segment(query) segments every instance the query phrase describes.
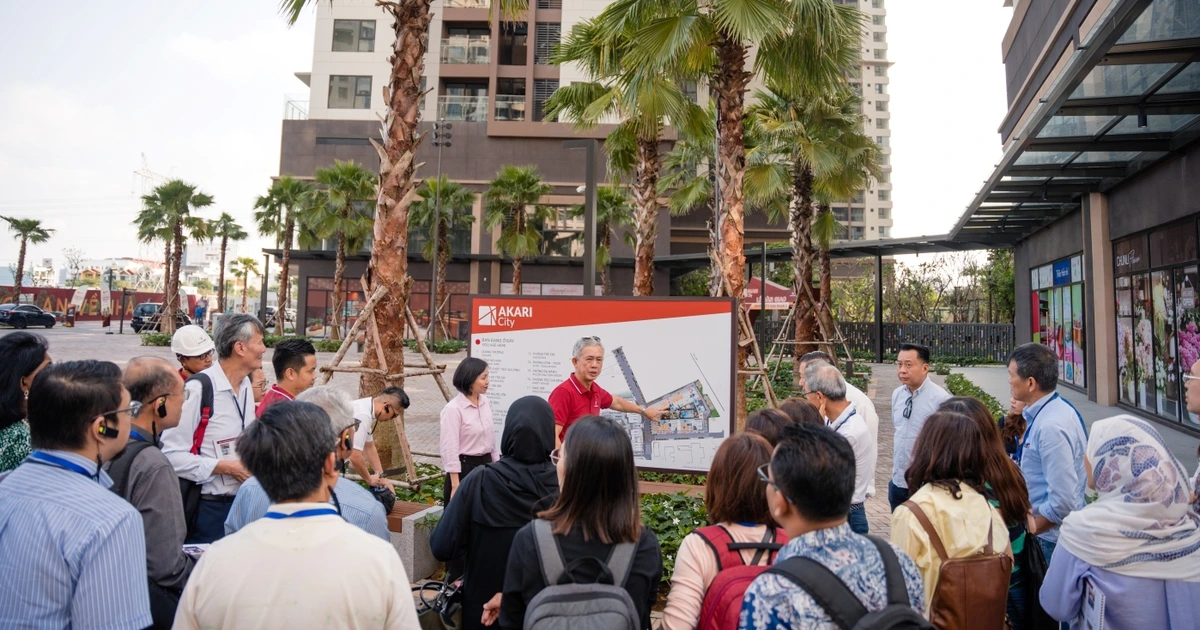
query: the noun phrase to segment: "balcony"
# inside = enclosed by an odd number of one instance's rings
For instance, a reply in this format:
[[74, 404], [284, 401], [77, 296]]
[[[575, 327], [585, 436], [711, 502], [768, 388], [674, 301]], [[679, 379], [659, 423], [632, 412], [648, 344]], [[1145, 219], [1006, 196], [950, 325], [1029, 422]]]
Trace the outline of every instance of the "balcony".
[[443, 8], [483, 9], [490, 9], [490, 0], [444, 0], [443, 4]]
[[486, 122], [488, 109], [488, 96], [459, 96], [439, 95], [438, 100], [438, 118], [448, 121], [479, 122]]
[[308, 116], [309, 102], [305, 96], [293, 96], [289, 95], [285, 97], [285, 102], [283, 120], [307, 120]]
[[441, 39], [441, 50], [440, 63], [445, 64], [460, 64], [485, 65], [489, 63], [490, 37], [450, 37]]
[[496, 95], [495, 110], [495, 120], [500, 121], [523, 121], [526, 119], [525, 108], [525, 96], [521, 95], [502, 95]]

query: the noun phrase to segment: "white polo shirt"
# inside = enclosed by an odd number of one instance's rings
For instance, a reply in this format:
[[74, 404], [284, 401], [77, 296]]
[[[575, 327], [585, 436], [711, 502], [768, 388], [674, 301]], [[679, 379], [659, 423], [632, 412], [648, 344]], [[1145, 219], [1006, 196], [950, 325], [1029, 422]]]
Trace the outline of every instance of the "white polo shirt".
[[193, 437], [201, 418], [201, 384], [192, 380], [185, 385], [188, 395], [183, 405], [180, 424], [174, 428], [165, 430], [161, 436], [163, 452], [179, 477], [202, 484], [201, 494], [233, 496], [241, 485], [232, 475], [213, 475], [213, 470], [220, 460], [215, 441], [239, 437], [246, 426], [255, 420], [255, 406], [249, 375], [242, 379], [236, 395], [220, 364], [220, 362], [201, 372], [209, 377], [213, 386], [213, 410], [197, 455], [192, 454]]
[[360, 422], [359, 427], [355, 433], [352, 447], [356, 450], [362, 451], [367, 442], [373, 442], [373, 432], [376, 421], [374, 416], [373, 407], [373, 398], [367, 397], [352, 401], [351, 406], [354, 419]]
[[864, 503], [875, 475], [877, 455], [877, 445], [871, 437], [865, 421], [857, 412], [853, 404], [850, 404], [842, 414], [830, 422], [830, 427], [849, 441], [854, 452], [856, 465], [855, 486], [851, 504]]

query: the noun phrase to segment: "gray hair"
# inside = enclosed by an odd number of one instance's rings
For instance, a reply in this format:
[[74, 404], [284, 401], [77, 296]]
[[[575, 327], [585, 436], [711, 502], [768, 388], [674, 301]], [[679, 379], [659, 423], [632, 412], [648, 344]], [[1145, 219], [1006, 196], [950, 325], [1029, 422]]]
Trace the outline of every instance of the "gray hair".
[[256, 477], [271, 501], [275, 503], [304, 498], [318, 489], [324, 481], [323, 474], [325, 462], [335, 450], [336, 436], [325, 411], [315, 405], [303, 402], [286, 401], [272, 405], [254, 422], [249, 424], [237, 441], [238, 455], [249, 471]]
[[303, 392], [296, 397], [297, 401], [311, 403], [321, 408], [328, 414], [331, 426], [335, 434], [340, 434], [354, 423], [353, 413], [349, 395], [343, 391], [333, 386], [315, 386]]
[[235, 344], [239, 342], [245, 343], [250, 341], [256, 332], [261, 335], [265, 335], [265, 329], [263, 325], [255, 316], [248, 314], [233, 314], [221, 317], [217, 322], [214, 332], [214, 342], [216, 347], [218, 360], [225, 360], [232, 356]]
[[1027, 343], [1014, 348], [1009, 357], [1009, 362], [1015, 364], [1018, 377], [1022, 379], [1034, 378], [1039, 389], [1044, 392], [1052, 392], [1057, 388], [1058, 380], [1058, 364], [1056, 354], [1046, 346], [1036, 343]]
[[581, 357], [583, 351], [587, 348], [593, 346], [597, 346], [603, 348], [599, 338], [594, 336], [588, 336], [580, 339], [575, 343], [573, 350], [573, 357], [577, 359]]
[[841, 372], [835, 367], [818, 361], [813, 361], [806, 366], [804, 374], [808, 391], [821, 393], [827, 398], [833, 401], [845, 400], [847, 387]]

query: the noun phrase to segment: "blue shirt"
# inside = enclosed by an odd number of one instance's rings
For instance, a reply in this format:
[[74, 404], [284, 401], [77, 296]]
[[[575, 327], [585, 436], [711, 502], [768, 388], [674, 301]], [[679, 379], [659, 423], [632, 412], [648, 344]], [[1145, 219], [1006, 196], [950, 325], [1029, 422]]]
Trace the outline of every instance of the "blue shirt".
[[[0, 627], [116, 629], [149, 627], [153, 621], [150, 613], [143, 524], [139, 512], [109, 489], [113, 481], [101, 470], [100, 481], [62, 467], [27, 460], [0, 481], [0, 576]], [[64, 459], [94, 475], [97, 463], [74, 453], [59, 451], [41, 451], [51, 456]]]
[[[887, 604], [887, 589], [882, 558], [874, 544], [866, 537], [853, 533], [847, 523], [836, 527], [809, 532], [788, 542], [780, 552], [776, 563], [795, 557], [804, 557], [817, 561], [835, 573], [858, 598], [870, 612], [882, 610]], [[837, 628], [829, 616], [807, 592], [786, 577], [764, 573], [755, 579], [745, 593], [739, 623], [739, 630], [752, 630]], [[923, 615], [925, 610], [923, 582], [916, 564], [904, 553], [892, 544], [899, 561], [912, 607]]]
[[[923, 384], [911, 393], [906, 385], [901, 385], [891, 394], [893, 421], [895, 427], [892, 483], [899, 488], [908, 488], [905, 474], [910, 463], [915, 441], [928, 417], [936, 412], [941, 403], [950, 398], [950, 394], [927, 376]], [[912, 402], [910, 418], [904, 418], [904, 411], [910, 398]]]
[[[334, 492], [340, 505], [342, 517], [351, 524], [390, 543], [391, 542], [386, 515], [382, 504], [369, 492], [350, 480], [340, 477], [334, 488]], [[255, 477], [250, 477], [239, 489], [224, 525], [226, 535], [232, 534], [254, 521], [263, 517], [272, 503], [267, 494]]]
[[1086, 478], [1084, 458], [1087, 439], [1082, 418], [1071, 404], [1056, 394], [1049, 394], [1026, 408], [1023, 413], [1028, 426], [1021, 448], [1020, 466], [1026, 481], [1034, 514], [1043, 516], [1057, 526], [1038, 536], [1050, 542], [1057, 542], [1059, 534], [1058, 526], [1070, 512], [1084, 507]]

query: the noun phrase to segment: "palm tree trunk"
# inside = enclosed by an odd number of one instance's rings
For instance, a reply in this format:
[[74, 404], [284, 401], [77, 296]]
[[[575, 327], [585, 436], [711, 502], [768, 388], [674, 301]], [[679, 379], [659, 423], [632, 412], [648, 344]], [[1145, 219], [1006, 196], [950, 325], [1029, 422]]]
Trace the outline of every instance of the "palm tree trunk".
[[[421, 138], [417, 128], [420, 118], [421, 78], [424, 74], [425, 39], [431, 17], [429, 0], [400, 0], [396, 2], [382, 2], [380, 6], [393, 17], [394, 38], [391, 70], [387, 87], [383, 93], [387, 101], [383, 124], [386, 134], [384, 146], [374, 143], [380, 158], [380, 178], [374, 228], [374, 246], [368, 272], [372, 286], [385, 286], [386, 294], [375, 308], [375, 319], [383, 352], [392, 372], [402, 372], [405, 322], [411, 282], [407, 272], [407, 241], [410, 206], [416, 195], [414, 180], [415, 153]], [[387, 381], [377, 375], [363, 374], [360, 380], [359, 392], [361, 396], [375, 395], [389, 385], [404, 386], [403, 379]], [[366, 352], [363, 361], [364, 367], [381, 368], [375, 353]], [[381, 457], [391, 454], [391, 440], [385, 435], [381, 448]], [[403, 421], [398, 419], [396, 426], [401, 427]], [[393, 463], [401, 458], [391, 457]]]
[[248, 283], [248, 278], [250, 273], [248, 269], [242, 272], [243, 286], [241, 308], [241, 313], [245, 314], [247, 311]]
[[20, 298], [23, 281], [24, 265], [27, 248], [27, 237], [22, 236], [20, 244], [18, 261], [16, 271], [14, 275], [14, 304], [20, 304]]
[[228, 238], [227, 236], [223, 236], [221, 241], [218, 286], [218, 312], [225, 313], [225, 279], [226, 257]]
[[[740, 312], [745, 280], [743, 248], [744, 244], [744, 201], [743, 182], [746, 158], [743, 135], [743, 125], [745, 93], [751, 74], [745, 70], [747, 49], [738, 39], [722, 29], [717, 41], [718, 70], [712, 82], [713, 90], [718, 94], [717, 125], [719, 136], [717, 163], [717, 174], [721, 189], [720, 252], [718, 257], [724, 279], [730, 296], [736, 298], [735, 312]], [[739, 431], [744, 427], [747, 411], [745, 374], [737, 374], [736, 426]], [[739, 370], [747, 365], [748, 350], [739, 344], [737, 363]]]
[[832, 358], [837, 356], [832, 336], [836, 335], [832, 307], [831, 274], [831, 262], [830, 251], [827, 246], [822, 246], [819, 251], [820, 279], [820, 293], [819, 298], [822, 305], [818, 312], [822, 318], [824, 329], [830, 337], [824, 339], [828, 343], [824, 349]]
[[[178, 308], [178, 297], [180, 282], [180, 271], [182, 259], [183, 240], [183, 230], [182, 219], [175, 221], [174, 228], [174, 243], [172, 259], [172, 288], [169, 296], [164, 296], [165, 300], [164, 307], [166, 321], [160, 323], [160, 331], [170, 334], [175, 331], [176, 315]], [[170, 304], [170, 310], [165, 309], [166, 304]]]
[[[797, 362], [802, 355], [814, 349], [808, 342], [814, 341], [815, 331], [814, 306], [809, 299], [809, 293], [803, 289], [806, 284], [811, 287], [812, 273], [812, 259], [809, 253], [812, 249], [812, 240], [811, 236], [813, 217], [812, 195], [813, 175], [810, 167], [798, 162], [794, 168], [792, 194], [789, 204], [789, 226], [793, 260], [794, 283], [796, 295], [796, 326], [794, 355]], [[796, 370], [797, 383], [800, 375]]]
[[168, 282], [168, 278], [170, 271], [172, 257], [171, 252], [171, 247], [172, 243], [170, 239], [166, 239], [164, 243], [164, 260], [162, 289], [165, 297]]
[[[654, 256], [657, 231], [657, 214], [658, 210], [657, 189], [660, 165], [659, 161], [658, 140], [657, 135], [652, 138], [638, 138], [638, 157], [633, 192], [636, 209], [636, 237], [635, 270], [633, 293], [636, 296], [651, 296], [654, 291]], [[608, 279], [608, 270], [604, 269], [605, 295], [611, 295]]]
[[279, 302], [276, 314], [276, 335], [283, 335], [284, 331], [286, 312], [290, 297], [290, 281], [289, 274], [290, 254], [295, 226], [291, 208], [285, 208], [286, 216], [282, 249], [282, 255], [280, 277]]
[[345, 257], [346, 247], [344, 234], [339, 233], [335, 269], [333, 310], [331, 340], [341, 340], [341, 317], [344, 306], [345, 295], [343, 286], [345, 265]]
[[434, 330], [438, 330], [447, 319], [448, 305], [444, 306], [448, 290], [446, 283], [446, 274], [451, 255], [449, 249], [449, 241], [447, 233], [450, 225], [442, 225], [439, 231], [438, 256], [436, 263], [437, 291], [435, 296], [438, 321], [433, 323]]
[[[513, 295], [519, 296], [522, 292], [521, 267], [522, 259], [519, 257], [514, 257], [513, 264]], [[525, 212], [524, 208], [519, 208], [514, 214], [514, 230], [516, 234], [523, 235], [525, 231]]]
[[[603, 291], [603, 295], [607, 297], [612, 295], [611, 278], [611, 226], [606, 224], [603, 228], [600, 246], [610, 254], [607, 258], [605, 263], [600, 269], [601, 286]], [[635, 295], [640, 295], [637, 291], [636, 283], [637, 271], [635, 267]], [[653, 241], [651, 241], [651, 250], [653, 247]], [[652, 282], [652, 271], [651, 273], [651, 284]]]

